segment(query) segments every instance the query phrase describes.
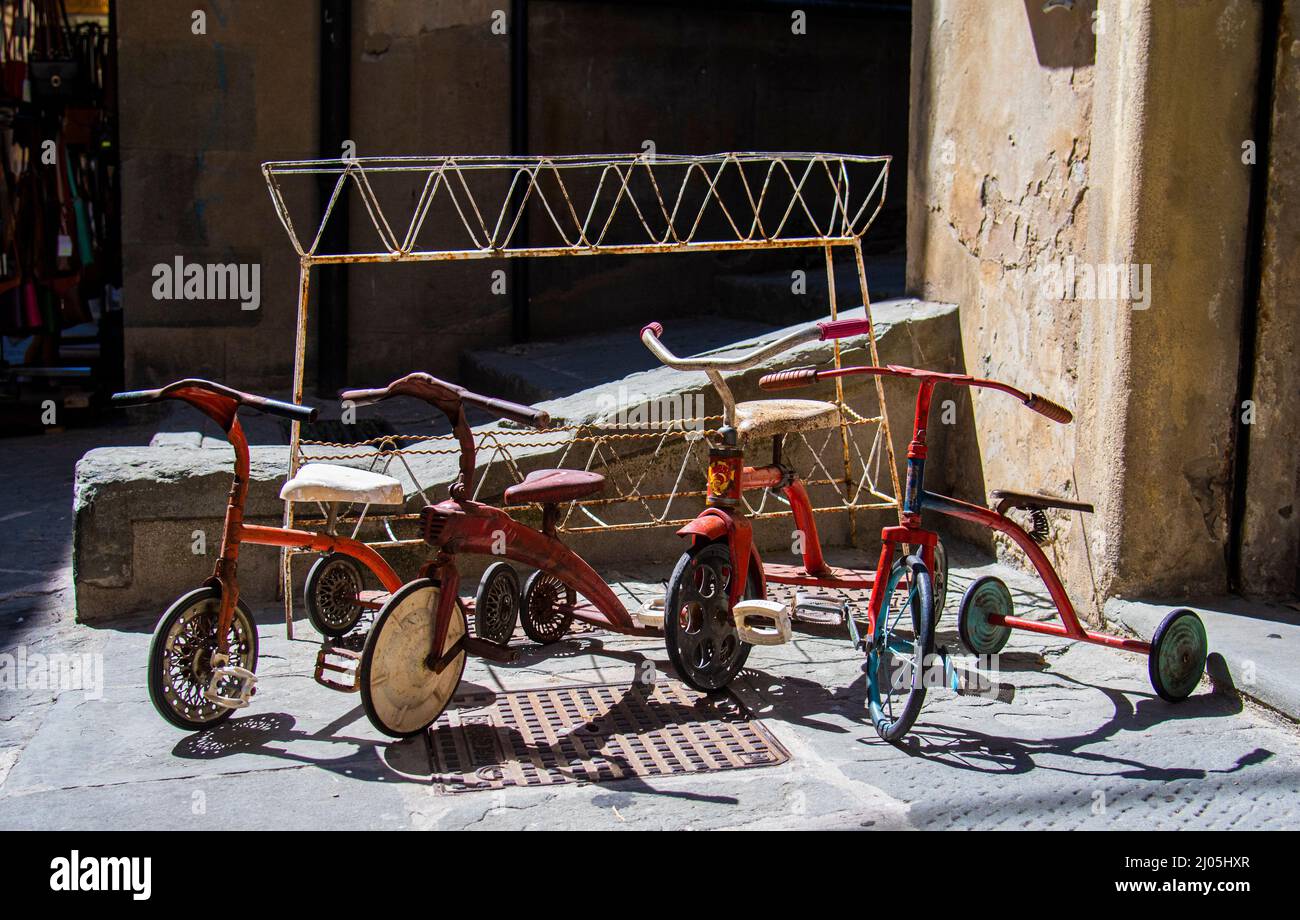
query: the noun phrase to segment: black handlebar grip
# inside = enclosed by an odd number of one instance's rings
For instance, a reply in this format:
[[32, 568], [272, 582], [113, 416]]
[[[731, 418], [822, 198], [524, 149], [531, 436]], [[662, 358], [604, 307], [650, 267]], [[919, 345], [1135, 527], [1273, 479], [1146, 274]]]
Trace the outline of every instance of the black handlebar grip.
[[1073, 421], [1073, 415], [1068, 409], [1040, 395], [1032, 393], [1024, 404], [1034, 411], [1058, 423], [1067, 424]]
[[799, 368], [767, 374], [760, 378], [759, 384], [762, 389], [769, 390], [791, 389], [805, 386], [816, 381], [818, 372], [816, 368]]
[[256, 399], [245, 399], [244, 404], [259, 411], [301, 422], [312, 422], [316, 420], [318, 413], [318, 408], [304, 406], [272, 399], [261, 397]]
[[125, 391], [113, 394], [110, 398], [111, 404], [116, 407], [124, 408], [145, 405], [158, 399], [158, 390]]

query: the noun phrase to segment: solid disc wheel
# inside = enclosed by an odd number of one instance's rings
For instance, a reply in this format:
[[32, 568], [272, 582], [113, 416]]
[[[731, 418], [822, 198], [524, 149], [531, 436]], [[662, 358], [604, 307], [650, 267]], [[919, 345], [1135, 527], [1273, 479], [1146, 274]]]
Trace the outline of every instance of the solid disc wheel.
[[1014, 609], [1011, 595], [1005, 583], [995, 576], [984, 576], [973, 582], [964, 593], [958, 612], [958, 631], [963, 644], [972, 652], [978, 655], [993, 655], [1001, 651], [1009, 639], [1011, 632], [1010, 627], [990, 623], [988, 617], [992, 615], [1012, 616]]
[[934, 567], [932, 575], [934, 598], [934, 617], [936, 632], [943, 614], [946, 601], [948, 582], [948, 563], [946, 549], [941, 540], [937, 540], [934, 549]]
[[486, 569], [480, 582], [475, 601], [475, 633], [478, 638], [503, 646], [508, 643], [514, 631], [520, 607], [521, 594], [518, 576], [508, 563], [496, 562]]
[[[369, 634], [358, 671], [362, 704], [372, 724], [383, 733], [393, 737], [413, 736], [428, 728], [441, 714], [453, 696], [465, 668], [466, 654], [463, 648], [440, 662], [430, 661], [440, 589], [431, 579], [419, 579], [401, 587], [382, 607]], [[466, 635], [466, 620], [460, 605], [455, 604], [442, 650], [454, 648]]]
[[[694, 546], [680, 557], [667, 586], [664, 625], [666, 647], [676, 672], [691, 687], [704, 692], [710, 692], [727, 686], [747, 660], [751, 645], [741, 640], [735, 626], [729, 596], [734, 573], [727, 544], [719, 542]], [[753, 599], [761, 596], [757, 575], [752, 566], [743, 599]]]
[[1149, 676], [1154, 689], [1160, 697], [1170, 702], [1178, 702], [1190, 695], [1199, 683], [1204, 670], [1208, 651], [1208, 641], [1202, 621], [1192, 610], [1181, 609], [1171, 612], [1159, 625], [1153, 637], [1148, 662]]
[[357, 601], [363, 586], [363, 577], [360, 563], [344, 553], [331, 553], [320, 558], [312, 565], [305, 583], [305, 604], [310, 622], [323, 635], [336, 638], [344, 635], [353, 629], [365, 610]]
[[[941, 539], [936, 539], [934, 550], [934, 566], [931, 572], [931, 577], [933, 586], [935, 615], [935, 627], [937, 632], [944, 610], [946, 601], [948, 581], [948, 565], [946, 549]], [[907, 544], [906, 554], [923, 558], [922, 547], [918, 545]]]
[[[867, 662], [868, 701], [871, 720], [881, 738], [890, 742], [900, 740], [913, 725], [923, 705], [926, 692], [926, 671], [934, 651], [934, 599], [932, 578], [923, 561], [917, 556], [907, 556], [897, 562], [890, 573], [885, 594], [885, 607], [877, 617]], [[890, 609], [888, 603], [896, 591], [904, 595], [897, 610]]]
[[[205, 696], [212, 679], [212, 657], [217, 649], [217, 630], [222, 594], [216, 587], [203, 587], [190, 592], [177, 599], [158, 622], [151, 644], [147, 680], [151, 701], [161, 716], [173, 725], [186, 730], [196, 730], [212, 726], [230, 717], [235, 710], [207, 700]], [[258, 639], [255, 624], [247, 608], [240, 603], [236, 607], [228, 633], [229, 665], [255, 671], [258, 657]], [[217, 692], [224, 696], [238, 695], [238, 681], [231, 678], [219, 682]]]
[[573, 618], [570, 612], [576, 603], [576, 591], [552, 574], [539, 570], [531, 574], [525, 583], [520, 610], [520, 618], [526, 634], [533, 642], [544, 645], [559, 641], [567, 633]]

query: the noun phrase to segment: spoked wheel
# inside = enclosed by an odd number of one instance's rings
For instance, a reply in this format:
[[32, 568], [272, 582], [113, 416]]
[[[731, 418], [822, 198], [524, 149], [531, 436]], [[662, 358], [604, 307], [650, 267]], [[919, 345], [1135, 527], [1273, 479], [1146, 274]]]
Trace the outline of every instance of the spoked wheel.
[[520, 611], [520, 618], [526, 634], [534, 642], [542, 645], [551, 644], [562, 639], [569, 629], [573, 619], [571, 611], [576, 603], [576, 591], [552, 574], [539, 570], [529, 576], [525, 583]]
[[995, 576], [985, 576], [973, 581], [964, 593], [958, 612], [958, 631], [963, 644], [973, 653], [979, 655], [993, 655], [999, 653], [1010, 639], [1011, 627], [989, 623], [989, 615], [1011, 616], [1014, 611], [1013, 600], [1009, 590], [1003, 581]]
[[[694, 546], [680, 557], [667, 586], [664, 625], [666, 647], [675, 670], [688, 685], [703, 692], [710, 692], [726, 686], [743, 667], [752, 646], [741, 640], [735, 626], [729, 596], [734, 573], [727, 543], [716, 542]], [[760, 596], [758, 573], [752, 570], [743, 597], [751, 600]]]
[[[161, 716], [173, 725], [186, 730], [198, 730], [218, 724], [231, 716], [235, 710], [205, 699], [212, 680], [212, 657], [217, 649], [217, 631], [222, 594], [217, 587], [203, 587], [187, 593], [175, 601], [158, 623], [151, 644], [147, 682], [151, 700]], [[247, 608], [240, 602], [236, 607], [229, 631], [229, 665], [255, 672], [258, 656], [258, 639], [255, 624]], [[239, 695], [238, 679], [219, 681], [217, 692], [223, 696]]]
[[366, 610], [357, 602], [363, 587], [363, 576], [360, 563], [344, 553], [331, 553], [320, 558], [313, 564], [307, 576], [305, 588], [305, 604], [310, 622], [323, 635], [334, 638], [341, 637], [353, 629]]
[[[466, 664], [466, 654], [463, 648], [437, 661], [431, 660], [431, 655], [440, 589], [431, 579], [418, 579], [400, 588], [382, 607], [368, 636], [358, 671], [360, 692], [364, 708], [373, 726], [391, 737], [411, 737], [428, 728], [443, 712], [460, 682]], [[455, 604], [443, 649], [453, 649], [466, 635], [466, 620], [460, 605]]]
[[475, 601], [475, 631], [478, 638], [503, 646], [508, 643], [514, 631], [518, 616], [521, 596], [518, 576], [508, 563], [496, 562], [486, 569], [480, 582]]
[[1159, 625], [1153, 637], [1148, 660], [1149, 677], [1154, 688], [1159, 696], [1169, 702], [1178, 702], [1189, 696], [1199, 683], [1205, 667], [1208, 650], [1208, 641], [1202, 621], [1192, 610], [1181, 609], [1171, 612]]
[[[890, 743], [901, 739], [913, 725], [924, 703], [926, 669], [934, 650], [934, 599], [932, 578], [923, 561], [918, 556], [910, 555], [899, 560], [890, 572], [882, 609], [877, 616], [867, 661], [868, 695], [870, 717], [880, 737]], [[904, 595], [901, 605], [895, 610], [889, 605], [895, 591]]]

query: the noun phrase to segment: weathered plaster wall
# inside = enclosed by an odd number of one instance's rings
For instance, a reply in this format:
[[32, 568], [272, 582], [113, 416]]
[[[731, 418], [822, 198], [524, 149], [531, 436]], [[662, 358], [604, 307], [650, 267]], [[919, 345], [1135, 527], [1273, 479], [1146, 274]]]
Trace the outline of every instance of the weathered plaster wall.
[[[156, 0], [119, 4], [119, 31], [126, 378], [128, 385], [162, 382], [186, 375], [228, 380], [246, 388], [284, 386], [289, 378], [298, 272], [297, 259], [276, 218], [258, 166], [267, 159], [311, 157], [316, 147], [317, 48], [316, 1], [296, 0], [259, 4], [219, 0]], [[258, 310], [244, 311], [236, 301], [159, 301], [152, 298], [153, 265], [172, 262], [178, 255], [188, 262], [259, 263], [262, 301]], [[196, 9], [206, 13], [207, 34], [194, 35], [191, 26]]]
[[[510, 39], [492, 30], [494, 10], [508, 10], [510, 5], [491, 0], [411, 3], [407, 0], [356, 0], [353, 11], [351, 134], [360, 156], [434, 154], [503, 154], [510, 149]], [[511, 297], [493, 293], [493, 272], [510, 266], [497, 261], [349, 267], [349, 377], [378, 383], [410, 371], [425, 370], [453, 377], [461, 350], [510, 341]], [[405, 230], [422, 183], [391, 176], [375, 193]], [[354, 199], [350, 215], [353, 246], [375, 237], [360, 200]], [[451, 226], [452, 215], [431, 210], [431, 225]]]
[[1296, 450], [1300, 432], [1300, 258], [1300, 97], [1300, 0], [1288, 0], [1284, 5], [1277, 54], [1269, 179], [1269, 196], [1265, 221], [1262, 286], [1257, 341], [1257, 364], [1252, 396], [1256, 406], [1256, 421], [1250, 436], [1250, 460], [1242, 558], [1243, 582], [1251, 591], [1268, 594], [1300, 594], [1300, 557], [1300, 455]]
[[[1033, 0], [1000, 0], [977, 4], [937, 0], [918, 4], [914, 24], [908, 289], [921, 296], [960, 303], [967, 370], [1048, 394], [1076, 410], [1074, 426], [1055, 426], [998, 394], [978, 394], [973, 401], [974, 441], [955, 437], [952, 461], [966, 473], [965, 496], [977, 499], [997, 487], [1054, 492], [1096, 503], [1095, 516], [1057, 515], [1061, 569], [1083, 609], [1096, 614], [1096, 596], [1224, 590], [1230, 451], [1249, 173], [1240, 160], [1241, 141], [1249, 136], [1259, 25], [1258, 9], [1247, 1], [1191, 0], [1179, 4], [1103, 0], [1045, 14]], [[1070, 260], [1092, 268], [1150, 265], [1148, 308], [1131, 298], [1062, 297], [1046, 282]]]
[[[1035, 391], [1075, 406], [1083, 308], [1076, 302], [1050, 301], [1039, 294], [1041, 268], [1084, 250], [1088, 201], [1093, 76], [1091, 38], [1085, 9], [1048, 19], [1013, 0], [975, 4], [939, 0], [917, 4], [914, 12], [908, 258], [908, 290], [960, 304], [966, 370]], [[1074, 475], [1075, 430], [1037, 416], [1002, 394], [958, 391], [938, 394], [957, 403], [958, 432], [946, 461], [953, 465], [958, 497], [981, 502], [995, 488], [1050, 492], [1096, 500], [1078, 489]], [[1059, 515], [1057, 523], [1068, 546], [1079, 526], [1078, 515]], [[987, 532], [957, 527], [962, 536], [986, 540]]]

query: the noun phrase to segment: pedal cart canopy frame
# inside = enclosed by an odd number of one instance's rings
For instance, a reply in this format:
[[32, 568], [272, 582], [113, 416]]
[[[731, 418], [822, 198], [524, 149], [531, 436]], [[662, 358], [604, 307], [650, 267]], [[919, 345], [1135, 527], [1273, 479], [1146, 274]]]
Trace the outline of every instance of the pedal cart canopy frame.
[[[884, 206], [891, 157], [799, 152], [738, 152], [693, 156], [650, 154], [498, 157], [490, 156], [371, 157], [267, 162], [261, 166], [275, 210], [300, 260], [292, 400], [303, 399], [312, 267], [319, 265], [427, 262], [481, 259], [821, 248], [824, 252], [830, 318], [838, 317], [834, 264], [836, 247], [853, 252], [872, 364], [879, 364], [861, 240]], [[839, 477], [817, 459], [826, 476], [808, 483], [834, 486], [842, 501], [813, 510], [842, 511], [899, 508], [900, 485], [881, 381], [875, 380], [877, 413], [861, 416], [845, 403], [842, 382], [835, 379], [835, 398], [841, 412], [838, 440], [843, 468]], [[672, 519], [669, 510], [675, 497], [703, 497], [703, 492], [640, 493], [637, 481], [628, 496], [573, 502], [558, 529], [569, 532], [679, 525], [690, 518]], [[668, 426], [586, 425], [525, 432], [493, 431], [481, 434], [480, 453], [502, 458], [518, 477], [509, 449], [537, 443], [538, 437], [593, 444], [590, 466], [606, 438], [686, 439], [685, 419]], [[304, 440], [297, 420], [291, 422], [289, 476], [303, 464], [303, 447], [343, 450], [333, 456], [313, 452], [312, 460], [400, 457], [405, 453], [456, 453], [391, 446], [403, 441], [436, 440], [428, 436], [387, 436], [377, 454], [346, 452], [358, 446]], [[342, 220], [337, 203], [346, 196], [360, 201], [374, 234], [346, 251], [326, 251], [330, 220]], [[593, 511], [613, 501], [640, 502], [649, 514], [645, 522], [606, 524]], [[420, 517], [404, 513], [371, 515], [371, 522], [383, 522], [389, 539], [372, 542], [375, 547], [419, 544], [419, 538], [398, 538], [390, 523]], [[291, 558], [301, 550], [285, 549], [281, 569], [286, 625], [292, 636]], [[852, 427], [875, 427], [875, 436], [866, 458], [851, 437]], [[410, 190], [397, 206], [381, 192], [395, 181]], [[887, 465], [891, 492], [875, 484], [871, 463]], [[582, 527], [567, 523], [575, 508], [594, 524]], [[294, 503], [285, 503], [284, 527], [295, 526]], [[862, 462], [863, 479], [854, 483], [853, 450]], [[753, 517], [785, 516], [790, 510], [766, 511], [760, 505]], [[654, 514], [648, 501], [667, 500], [663, 514]], [[841, 367], [839, 341], [833, 343], [833, 366]], [[316, 189], [330, 188], [327, 200], [318, 203]]]

